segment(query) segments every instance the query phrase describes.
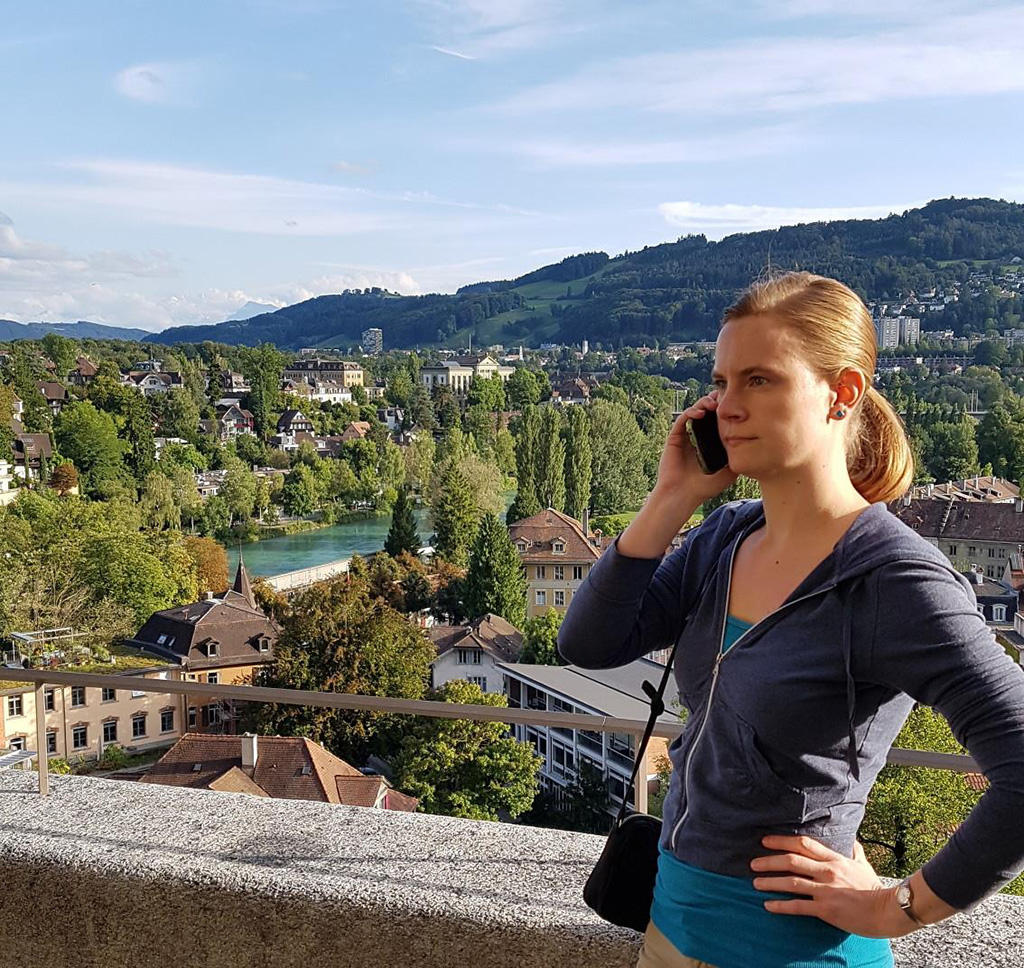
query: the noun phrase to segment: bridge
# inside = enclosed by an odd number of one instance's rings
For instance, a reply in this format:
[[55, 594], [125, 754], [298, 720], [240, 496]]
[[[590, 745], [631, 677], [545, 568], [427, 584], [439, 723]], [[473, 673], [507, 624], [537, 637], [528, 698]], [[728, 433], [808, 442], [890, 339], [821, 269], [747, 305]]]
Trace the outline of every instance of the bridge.
[[[334, 560], [317, 565], [271, 576], [265, 576], [266, 582], [277, 591], [286, 593], [293, 592], [319, 582], [333, 578], [348, 571], [352, 556]], [[425, 546], [420, 548], [418, 553], [421, 557], [430, 558], [434, 550], [432, 546]], [[370, 559], [380, 551], [363, 556]]]

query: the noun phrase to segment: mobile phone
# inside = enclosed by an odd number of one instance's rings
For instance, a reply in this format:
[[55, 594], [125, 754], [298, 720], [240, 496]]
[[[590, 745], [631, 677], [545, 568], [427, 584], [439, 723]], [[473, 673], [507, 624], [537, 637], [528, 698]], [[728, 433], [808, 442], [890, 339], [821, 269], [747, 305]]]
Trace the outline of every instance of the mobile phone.
[[688, 420], [686, 424], [687, 434], [696, 453], [698, 463], [704, 473], [710, 475], [718, 472], [728, 465], [728, 456], [719, 434], [716, 411], [707, 410], [701, 418]]

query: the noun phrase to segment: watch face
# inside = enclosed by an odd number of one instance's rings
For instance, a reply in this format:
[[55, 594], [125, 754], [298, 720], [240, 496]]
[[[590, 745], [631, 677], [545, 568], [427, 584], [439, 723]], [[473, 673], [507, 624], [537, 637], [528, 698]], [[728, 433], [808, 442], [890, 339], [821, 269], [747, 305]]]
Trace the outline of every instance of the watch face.
[[898, 886], [896, 893], [896, 898], [900, 907], [907, 907], [911, 904], [912, 894], [910, 887], [904, 883]]

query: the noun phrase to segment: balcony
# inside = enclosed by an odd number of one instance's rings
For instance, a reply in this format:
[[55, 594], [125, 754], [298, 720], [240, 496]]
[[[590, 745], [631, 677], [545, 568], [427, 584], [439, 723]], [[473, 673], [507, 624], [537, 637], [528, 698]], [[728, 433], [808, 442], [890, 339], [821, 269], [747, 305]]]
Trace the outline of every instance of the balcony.
[[[5, 886], [0, 895], [0, 949], [3, 963], [62, 968], [173, 963], [182, 966], [376, 966], [393, 962], [412, 968], [585, 965], [589, 968], [624, 968], [634, 965], [640, 936], [604, 923], [582, 903], [581, 888], [603, 845], [602, 837], [514, 825], [76, 777], [48, 777], [49, 795], [41, 798], [35, 772], [0, 771], [0, 859]], [[1024, 965], [1024, 900], [997, 895], [968, 914], [894, 942], [899, 968]], [[542, 714], [481, 707], [452, 707], [434, 715], [526, 718]], [[370, 705], [392, 702], [371, 697], [295, 693], [290, 701]], [[550, 713], [544, 717], [591, 729], [627, 730], [623, 721]], [[205, 696], [243, 689], [174, 682], [183, 691]]]

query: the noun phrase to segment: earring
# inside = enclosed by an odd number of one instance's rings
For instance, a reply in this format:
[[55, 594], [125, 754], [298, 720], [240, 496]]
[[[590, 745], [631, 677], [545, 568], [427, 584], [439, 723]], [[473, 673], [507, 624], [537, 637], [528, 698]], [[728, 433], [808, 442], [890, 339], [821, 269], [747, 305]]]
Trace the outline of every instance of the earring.
[[840, 408], [841, 409], [837, 409], [833, 415], [833, 418], [838, 420], [844, 418], [846, 414], [846, 411]]

